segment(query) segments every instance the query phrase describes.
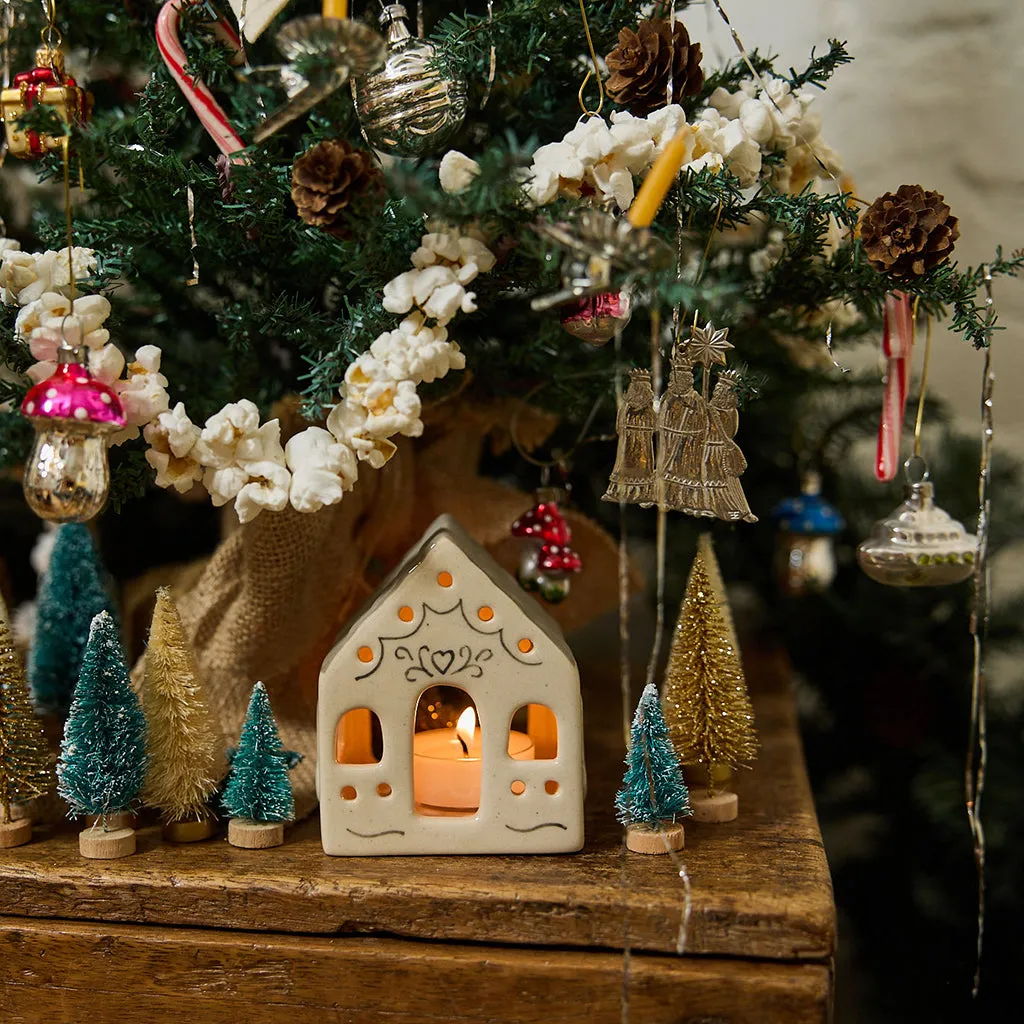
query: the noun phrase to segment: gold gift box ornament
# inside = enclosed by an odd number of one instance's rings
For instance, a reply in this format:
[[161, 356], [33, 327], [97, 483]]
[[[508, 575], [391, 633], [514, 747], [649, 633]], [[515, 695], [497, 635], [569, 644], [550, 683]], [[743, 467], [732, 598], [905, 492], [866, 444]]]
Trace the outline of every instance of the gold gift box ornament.
[[12, 86], [0, 92], [0, 107], [10, 154], [21, 159], [35, 159], [62, 146], [61, 137], [33, 130], [23, 130], [18, 123], [25, 113], [38, 105], [51, 107], [66, 124], [86, 122], [90, 115], [93, 101], [91, 93], [76, 84], [75, 79], [65, 74], [63, 53], [59, 48], [43, 45], [36, 51], [36, 66], [32, 70], [15, 75]]

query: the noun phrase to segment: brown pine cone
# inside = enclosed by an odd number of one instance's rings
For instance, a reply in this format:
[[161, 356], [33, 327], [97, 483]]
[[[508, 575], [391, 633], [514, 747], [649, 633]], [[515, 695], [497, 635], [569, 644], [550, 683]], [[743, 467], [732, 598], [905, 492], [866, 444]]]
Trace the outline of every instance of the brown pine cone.
[[362, 198], [381, 196], [383, 192], [383, 176], [371, 153], [356, 149], [344, 140], [329, 140], [320, 143], [299, 157], [293, 166], [291, 197], [302, 220], [308, 224], [320, 227], [337, 238], [348, 239], [352, 233], [348, 221], [348, 213], [351, 206]]
[[604, 86], [611, 99], [637, 116], [644, 116], [668, 104], [671, 84], [671, 102], [679, 103], [683, 97], [699, 93], [705, 79], [701, 66], [702, 53], [700, 44], [692, 44], [685, 27], [678, 21], [672, 27], [666, 19], [655, 18], [640, 22], [636, 30], [624, 28], [618, 34], [618, 46], [606, 56], [606, 62], [611, 74]]
[[915, 185], [901, 185], [896, 193], [886, 193], [875, 200], [862, 216], [860, 224], [861, 243], [870, 263], [875, 269], [899, 279], [908, 279], [921, 276], [948, 259], [959, 236], [958, 220], [951, 212], [942, 195]]

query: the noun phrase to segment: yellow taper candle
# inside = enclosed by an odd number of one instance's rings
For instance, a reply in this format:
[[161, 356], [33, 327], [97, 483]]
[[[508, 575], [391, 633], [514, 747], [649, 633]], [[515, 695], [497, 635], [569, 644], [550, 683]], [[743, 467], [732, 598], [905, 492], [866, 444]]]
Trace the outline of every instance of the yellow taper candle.
[[650, 226], [686, 158], [688, 136], [693, 132], [691, 126], [684, 126], [673, 138], [651, 168], [628, 212], [627, 219], [633, 227], [637, 228]]
[[348, 11], [349, 7], [348, 0], [323, 0], [322, 15], [323, 19], [337, 19], [339, 20], [348, 18]]

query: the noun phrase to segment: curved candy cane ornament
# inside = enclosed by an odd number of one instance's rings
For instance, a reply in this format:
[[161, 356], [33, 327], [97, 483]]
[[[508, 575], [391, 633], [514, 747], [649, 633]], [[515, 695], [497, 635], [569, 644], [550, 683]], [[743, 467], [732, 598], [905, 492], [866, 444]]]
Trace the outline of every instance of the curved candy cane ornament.
[[[222, 108], [205, 84], [185, 72], [186, 56], [179, 37], [179, 27], [182, 7], [194, 0], [166, 0], [158, 16], [156, 27], [156, 38], [159, 50], [170, 72], [196, 113], [201, 123], [223, 154], [236, 164], [248, 164], [248, 157], [240, 152], [247, 146], [233, 128]], [[224, 18], [215, 25], [216, 34], [237, 51], [241, 51], [241, 43], [235, 30]]]
[[899, 292], [886, 295], [884, 310], [883, 333], [883, 353], [887, 359], [883, 403], [878, 435], [875, 473], [880, 481], [890, 481], [895, 477], [899, 464], [901, 439], [913, 346], [913, 320], [909, 294]]

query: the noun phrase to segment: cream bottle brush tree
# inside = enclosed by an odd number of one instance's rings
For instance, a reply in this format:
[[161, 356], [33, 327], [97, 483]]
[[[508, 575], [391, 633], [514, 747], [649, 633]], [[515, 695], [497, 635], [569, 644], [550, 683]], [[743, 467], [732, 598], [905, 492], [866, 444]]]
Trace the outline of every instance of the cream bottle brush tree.
[[226, 770], [223, 740], [207, 707], [191, 647], [169, 590], [163, 587], [158, 592], [143, 669], [142, 701], [148, 724], [147, 743], [149, 763], [143, 794], [145, 804], [161, 809], [165, 837], [174, 841], [192, 841], [208, 837], [213, 831], [215, 815], [208, 804]]

